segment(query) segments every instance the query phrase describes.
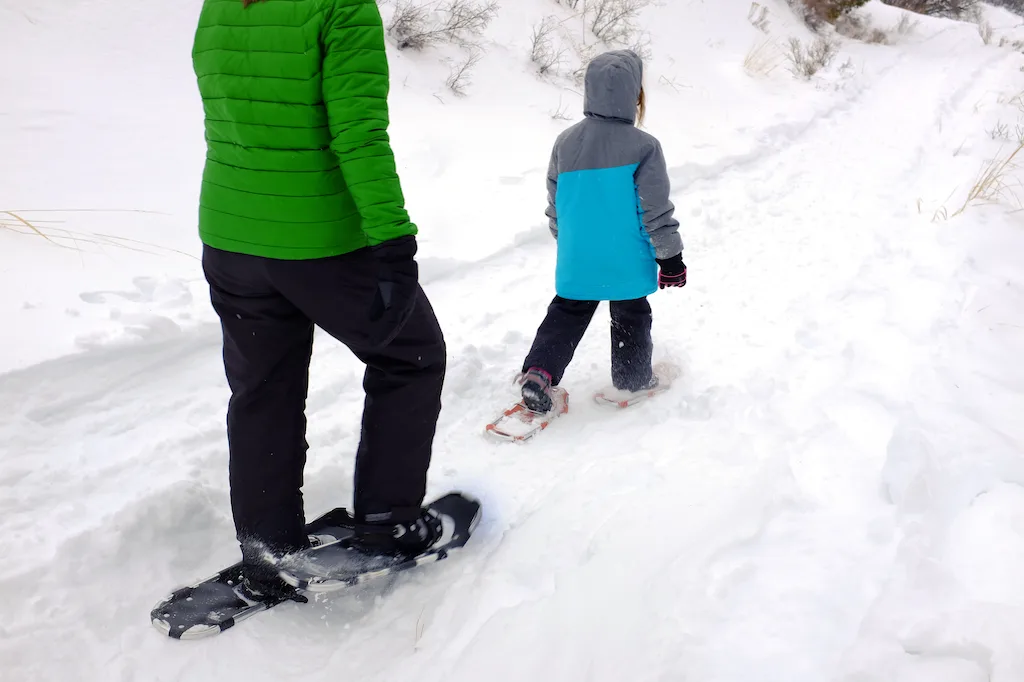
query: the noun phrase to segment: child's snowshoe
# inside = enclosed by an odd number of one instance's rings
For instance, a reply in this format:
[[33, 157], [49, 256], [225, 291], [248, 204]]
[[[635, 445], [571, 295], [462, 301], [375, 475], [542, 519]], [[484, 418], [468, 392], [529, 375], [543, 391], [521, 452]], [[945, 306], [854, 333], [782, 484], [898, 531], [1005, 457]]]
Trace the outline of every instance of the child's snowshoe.
[[522, 398], [510, 407], [485, 427], [485, 432], [496, 439], [513, 442], [522, 442], [530, 439], [549, 426], [552, 421], [568, 411], [568, 394], [564, 389], [551, 385], [550, 375], [532, 367], [529, 371], [517, 377], [517, 382], [520, 386]]
[[653, 397], [669, 389], [671, 385], [680, 373], [679, 368], [666, 362], [655, 365], [651, 384], [647, 387], [638, 391], [626, 391], [617, 389], [612, 386], [602, 389], [594, 394], [594, 399], [598, 404], [622, 408], [626, 408]]

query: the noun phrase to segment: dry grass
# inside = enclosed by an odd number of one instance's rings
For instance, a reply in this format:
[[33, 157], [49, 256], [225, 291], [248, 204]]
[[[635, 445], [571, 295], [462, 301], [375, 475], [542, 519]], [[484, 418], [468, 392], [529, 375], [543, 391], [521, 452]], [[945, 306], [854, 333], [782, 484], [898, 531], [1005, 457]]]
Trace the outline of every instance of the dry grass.
[[962, 207], [953, 213], [953, 217], [960, 215], [972, 204], [994, 203], [1004, 199], [1011, 198], [1021, 207], [1020, 200], [1011, 188], [1011, 173], [1018, 168], [1015, 159], [1024, 147], [1024, 141], [1020, 141], [1012, 151], [1004, 157], [999, 154], [983, 166], [968, 195]]
[[748, 52], [744, 59], [743, 66], [747, 73], [754, 76], [766, 76], [771, 74], [786, 58], [776, 43], [769, 38], [754, 45]]
[[63, 248], [73, 248], [63, 244], [59, 243], [50, 237], [48, 233], [41, 226], [43, 222], [51, 223], [56, 221], [41, 221], [31, 222], [14, 211], [0, 211], [0, 229], [3, 229], [22, 234], [28, 234], [40, 237], [54, 245]]
[[102, 213], [130, 213], [160, 215], [167, 215], [153, 211], [127, 209], [27, 209], [23, 210], [0, 210], [0, 232], [8, 232], [18, 235], [42, 239], [55, 247], [80, 252], [86, 251], [86, 247], [91, 247], [101, 251], [109, 247], [157, 256], [160, 252], [180, 254], [197, 260], [193, 254], [153, 243], [100, 232], [80, 231], [59, 227], [67, 221], [58, 219], [28, 218], [30, 214], [56, 215], [63, 214]]

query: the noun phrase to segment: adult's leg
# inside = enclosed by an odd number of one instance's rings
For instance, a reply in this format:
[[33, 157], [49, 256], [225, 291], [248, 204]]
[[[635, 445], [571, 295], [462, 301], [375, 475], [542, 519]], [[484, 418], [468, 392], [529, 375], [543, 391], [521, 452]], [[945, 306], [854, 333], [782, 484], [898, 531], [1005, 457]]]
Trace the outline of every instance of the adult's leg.
[[366, 392], [360, 443], [356, 457], [355, 510], [357, 517], [381, 522], [410, 520], [418, 516], [424, 497], [446, 367], [446, 349], [442, 332], [426, 294], [420, 289], [415, 309], [397, 337], [385, 347], [375, 348], [369, 344], [369, 313], [376, 290], [379, 269], [368, 249], [336, 257], [305, 262], [302, 266], [286, 262], [274, 263], [273, 277], [276, 286], [322, 329], [349, 347], [366, 366], [363, 385]]
[[358, 518], [376, 521], [410, 521], [419, 515], [425, 492], [437, 422], [441, 407], [441, 394], [446, 368], [446, 346], [438, 321], [425, 293], [421, 289], [414, 311], [398, 336], [386, 347], [368, 350], [356, 350], [356, 355], [367, 365], [363, 385], [366, 393], [360, 442], [355, 466], [355, 510]]
[[555, 296], [548, 308], [546, 316], [539, 327], [533, 344], [523, 364], [523, 372], [532, 367], [539, 367], [552, 376], [552, 385], [558, 385], [589, 325], [598, 306], [598, 302], [570, 300]]
[[222, 323], [224, 368], [231, 391], [227, 414], [230, 496], [236, 530], [245, 559], [252, 560], [259, 554], [260, 542], [277, 551], [290, 551], [307, 545], [301, 489], [307, 449], [305, 407], [313, 332], [312, 322], [273, 288], [266, 277], [266, 259], [205, 248], [202, 263], [210, 286], [212, 303]]
[[649, 386], [652, 379], [652, 358], [653, 344], [651, 335], [652, 321], [652, 311], [647, 298], [625, 301], [614, 301], [610, 303], [611, 321], [611, 361], [613, 385], [620, 390], [637, 391]]

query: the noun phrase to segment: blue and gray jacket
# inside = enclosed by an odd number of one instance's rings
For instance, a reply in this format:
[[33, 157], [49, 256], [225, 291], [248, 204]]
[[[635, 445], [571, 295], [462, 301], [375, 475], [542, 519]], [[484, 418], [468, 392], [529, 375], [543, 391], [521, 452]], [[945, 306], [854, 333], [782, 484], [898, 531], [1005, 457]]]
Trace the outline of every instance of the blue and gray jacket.
[[632, 300], [658, 291], [658, 260], [675, 256], [683, 251], [673, 204], [669, 198], [670, 184], [663, 152], [659, 140], [635, 127], [637, 104], [642, 82], [642, 60], [630, 50], [606, 52], [590, 62], [585, 76], [584, 120], [565, 130], [556, 140], [548, 171], [548, 215], [551, 231], [557, 240], [556, 292], [563, 298], [578, 300]]

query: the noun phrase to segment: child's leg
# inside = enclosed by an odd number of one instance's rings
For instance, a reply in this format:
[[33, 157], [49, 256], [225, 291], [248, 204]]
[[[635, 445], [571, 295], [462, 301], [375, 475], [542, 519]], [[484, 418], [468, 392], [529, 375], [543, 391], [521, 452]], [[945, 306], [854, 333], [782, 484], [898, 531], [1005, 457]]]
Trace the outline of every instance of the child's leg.
[[614, 301], [610, 303], [611, 319], [611, 358], [613, 384], [618, 390], [638, 391], [648, 387], [653, 379], [652, 360], [653, 343], [651, 335], [652, 319], [652, 310], [646, 298], [627, 301]]
[[539, 327], [533, 345], [524, 362], [523, 369], [524, 373], [533, 366], [541, 368], [551, 375], [553, 385], [558, 385], [589, 325], [598, 306], [598, 302], [569, 300], [556, 296], [548, 307], [547, 315]]

